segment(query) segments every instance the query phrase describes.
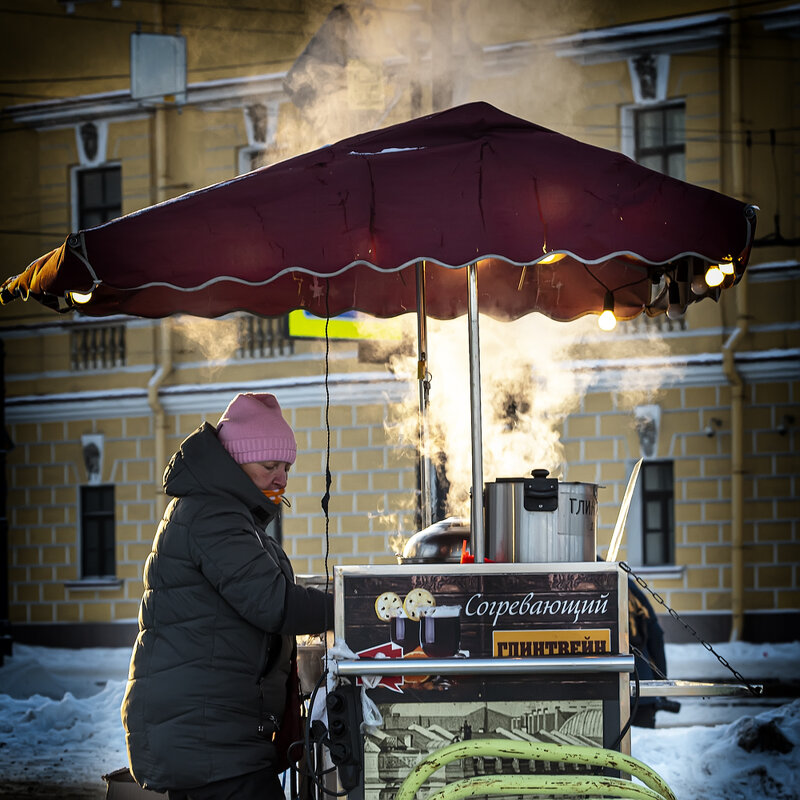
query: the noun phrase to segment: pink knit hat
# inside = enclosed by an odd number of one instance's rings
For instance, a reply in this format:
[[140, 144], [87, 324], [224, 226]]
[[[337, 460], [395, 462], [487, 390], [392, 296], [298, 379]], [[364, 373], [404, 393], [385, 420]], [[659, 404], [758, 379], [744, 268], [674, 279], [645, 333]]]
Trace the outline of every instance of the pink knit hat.
[[218, 439], [238, 464], [266, 461], [281, 461], [293, 464], [296, 457], [296, 444], [292, 429], [283, 417], [275, 395], [263, 393], [240, 393], [235, 396], [221, 416], [217, 425]]

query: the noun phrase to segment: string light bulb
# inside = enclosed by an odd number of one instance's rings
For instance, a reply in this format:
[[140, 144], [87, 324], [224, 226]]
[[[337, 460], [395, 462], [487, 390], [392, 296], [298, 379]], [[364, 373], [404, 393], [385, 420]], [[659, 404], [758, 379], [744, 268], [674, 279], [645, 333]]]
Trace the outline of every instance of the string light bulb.
[[680, 288], [677, 281], [673, 280], [669, 282], [668, 293], [668, 297], [669, 303], [666, 312], [667, 317], [671, 320], [679, 319], [683, 315], [684, 311], [680, 298]]
[[91, 300], [92, 296], [92, 292], [91, 291], [87, 293], [81, 292], [68, 292], [68, 296], [71, 301], [76, 304], [86, 304]]
[[734, 266], [733, 262], [722, 262], [717, 266], [724, 275], [734, 275]]
[[724, 274], [718, 265], [711, 265], [705, 273], [705, 281], [708, 286], [713, 288], [720, 285], [724, 279]]
[[551, 264], [559, 261], [566, 257], [566, 254], [562, 253], [552, 252], [537, 262], [539, 264]]
[[706, 281], [705, 272], [701, 266], [695, 265], [692, 272], [692, 277], [690, 285], [692, 293], [698, 296], [705, 295], [709, 288], [709, 286]]
[[616, 327], [617, 321], [614, 311], [614, 306], [613, 293], [608, 290], [605, 295], [603, 310], [598, 319], [598, 325], [602, 331], [611, 331]]

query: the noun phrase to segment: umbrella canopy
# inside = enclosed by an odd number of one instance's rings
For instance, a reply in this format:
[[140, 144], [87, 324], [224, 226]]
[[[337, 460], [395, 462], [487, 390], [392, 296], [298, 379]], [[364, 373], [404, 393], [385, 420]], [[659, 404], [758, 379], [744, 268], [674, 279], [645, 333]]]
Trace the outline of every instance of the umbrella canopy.
[[[1, 300], [32, 297], [51, 306], [70, 307], [76, 293], [92, 293], [80, 311], [95, 316], [122, 313], [154, 318], [181, 312], [213, 318], [239, 309], [271, 317], [300, 307], [324, 317], [355, 309], [385, 318], [417, 309], [416, 263], [426, 261], [427, 314], [445, 320], [468, 310], [463, 266], [477, 263], [480, 312], [511, 320], [536, 310], [562, 322], [600, 310], [611, 297], [617, 317], [630, 319], [645, 310], [655, 314], [666, 307], [666, 283], [681, 284], [681, 306], [707, 295], [718, 297], [719, 289], [688, 291], [693, 274], [722, 261], [732, 265], [729, 285], [745, 270], [756, 223], [751, 207], [720, 194], [654, 172], [617, 153], [587, 145], [481, 103], [473, 103], [357, 136], [72, 235], [62, 246], [33, 262], [22, 274], [4, 282]], [[652, 303], [651, 286], [661, 282], [665, 294]]]

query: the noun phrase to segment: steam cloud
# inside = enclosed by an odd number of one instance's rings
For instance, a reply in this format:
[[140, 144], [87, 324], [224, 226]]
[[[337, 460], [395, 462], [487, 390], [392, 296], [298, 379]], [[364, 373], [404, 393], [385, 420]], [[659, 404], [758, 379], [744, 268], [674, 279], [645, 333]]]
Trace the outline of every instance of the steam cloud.
[[174, 325], [175, 331], [200, 350], [207, 363], [209, 374], [213, 374], [234, 356], [239, 346], [238, 322], [234, 319], [207, 319], [185, 315], [176, 316]]
[[[599, 333], [593, 315], [568, 323], [556, 322], [536, 313], [510, 323], [480, 317], [483, 471], [485, 483], [504, 477], [524, 477], [535, 468], [546, 468], [553, 477], [565, 477], [565, 451], [561, 440], [564, 418], [578, 410], [594, 376], [592, 369], [575, 370], [575, 358], [591, 363], [592, 350], [602, 341], [607, 350], [609, 335]], [[434, 464], [444, 461], [449, 488], [446, 507], [447, 515], [469, 517], [469, 497], [472, 480], [472, 452], [467, 323], [464, 318], [446, 322], [428, 320], [428, 368], [431, 378], [428, 430], [424, 451]], [[387, 422], [387, 432], [400, 445], [418, 442], [418, 398], [414, 394]], [[632, 408], [636, 403], [656, 397], [659, 377], [650, 372], [628, 387], [616, 402], [620, 408]], [[417, 358], [395, 356], [390, 367], [417, 387]], [[665, 355], [669, 344], [654, 336], [644, 346], [641, 339], [631, 340], [630, 352]], [[623, 359], [628, 348], [615, 337], [614, 347]]]

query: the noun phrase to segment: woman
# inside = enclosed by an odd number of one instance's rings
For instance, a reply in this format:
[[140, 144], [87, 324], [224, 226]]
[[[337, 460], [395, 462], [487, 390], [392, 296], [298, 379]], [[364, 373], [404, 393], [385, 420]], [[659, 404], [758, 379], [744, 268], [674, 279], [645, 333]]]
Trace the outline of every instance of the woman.
[[142, 787], [169, 792], [169, 800], [283, 799], [273, 738], [283, 716], [287, 682], [293, 662], [295, 635], [324, 632], [333, 625], [332, 595], [295, 585], [289, 560], [279, 545], [263, 531], [275, 516], [297, 451], [294, 436], [273, 394], [237, 394], [214, 427], [205, 422], [183, 442], [164, 472], [164, 491], [173, 497], [159, 526], [144, 569], [144, 594], [140, 605], [139, 628], [121, 711], [132, 775]]

